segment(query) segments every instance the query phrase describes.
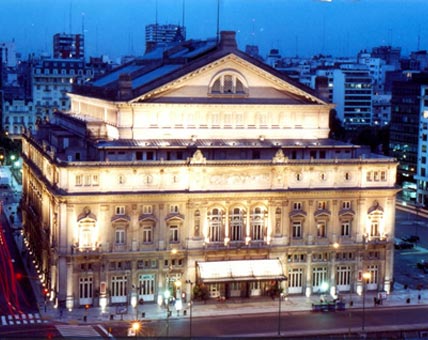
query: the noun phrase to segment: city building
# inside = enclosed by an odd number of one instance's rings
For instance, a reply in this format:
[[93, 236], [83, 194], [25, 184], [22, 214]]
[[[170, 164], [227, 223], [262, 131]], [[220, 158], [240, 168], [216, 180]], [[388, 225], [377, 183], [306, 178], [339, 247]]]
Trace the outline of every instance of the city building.
[[175, 47], [155, 63], [137, 59], [86, 85], [75, 87], [70, 95], [71, 110], [55, 112], [53, 120], [41, 122], [36, 132], [24, 134], [22, 147], [23, 167], [23, 230], [53, 301], [70, 309], [89, 304], [103, 307], [118, 304], [132, 304], [142, 301], [161, 303], [170, 294], [177, 299], [190, 294], [192, 287], [206, 287], [211, 298], [251, 297], [275, 294], [282, 289], [287, 294], [311, 295], [329, 293], [336, 298], [343, 293], [362, 293], [363, 274], [370, 273], [366, 289], [390, 292], [393, 275], [393, 251], [397, 162], [393, 158], [371, 154], [367, 148], [328, 139], [329, 115], [334, 105], [321, 100], [315, 92], [238, 49], [234, 32], [221, 32], [219, 40], [189, 41]]
[[35, 110], [36, 118], [46, 119], [50, 119], [54, 110], [69, 110], [70, 106], [69, 98], [66, 93], [71, 91], [73, 85], [83, 83], [93, 77], [93, 69], [87, 65], [83, 59], [74, 59], [42, 58], [33, 60], [31, 72], [32, 76], [32, 93]]
[[337, 114], [345, 129], [350, 130], [356, 130], [362, 127], [372, 126], [372, 98], [373, 94], [372, 83], [372, 78], [365, 66], [357, 64], [343, 64], [341, 67], [333, 71], [333, 80], [332, 99], [336, 106]]
[[145, 26], [146, 53], [159, 46], [165, 46], [171, 43], [181, 42], [186, 40], [186, 28], [183, 26], [171, 24], [161, 25], [157, 23]]
[[53, 36], [53, 57], [56, 59], [85, 59], [84, 52], [84, 36], [81, 34], [74, 34], [58, 33]]
[[428, 78], [426, 74], [416, 72], [414, 73], [408, 72], [402, 75], [402, 81], [397, 80], [393, 82], [392, 88], [391, 105], [390, 140], [390, 155], [394, 157], [400, 162], [397, 171], [397, 183], [404, 189], [401, 193], [402, 198], [411, 201], [416, 201], [417, 185], [417, 180], [414, 178], [417, 173], [419, 158], [418, 149], [422, 147], [420, 131], [419, 132], [421, 122], [420, 118], [421, 114], [421, 85], [428, 84]]

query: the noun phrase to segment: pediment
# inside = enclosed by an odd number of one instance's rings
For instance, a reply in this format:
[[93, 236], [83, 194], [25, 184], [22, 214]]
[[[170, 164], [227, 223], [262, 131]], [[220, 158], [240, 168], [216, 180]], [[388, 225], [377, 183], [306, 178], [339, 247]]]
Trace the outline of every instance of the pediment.
[[[301, 104], [323, 105], [327, 104], [315, 95], [313, 91], [264, 64], [256, 65], [248, 56], [231, 53], [218, 59], [207, 60], [207, 63], [195, 68], [185, 66], [166, 76], [161, 86], [141, 88], [142, 94], [130, 102], [135, 103], [153, 102], [166, 103], [222, 103], [231, 104], [235, 103], [244, 104], [264, 104], [268, 103], [275, 104]], [[216, 80], [222, 78], [222, 85], [233, 82], [235, 92], [219, 91]]]

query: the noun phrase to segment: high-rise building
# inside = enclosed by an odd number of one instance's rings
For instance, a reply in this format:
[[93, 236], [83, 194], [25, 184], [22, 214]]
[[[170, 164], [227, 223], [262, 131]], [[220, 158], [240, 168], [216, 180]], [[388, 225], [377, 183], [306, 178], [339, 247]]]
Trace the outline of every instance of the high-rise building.
[[53, 57], [63, 59], [84, 59], [84, 36], [81, 34], [76, 34], [56, 33], [53, 38]]
[[407, 72], [405, 77], [400, 81], [394, 81], [392, 86], [391, 107], [390, 142], [390, 155], [394, 157], [400, 162], [397, 171], [397, 181], [403, 188], [402, 195], [404, 199], [415, 201], [416, 199], [417, 183], [415, 177], [418, 166], [418, 152], [420, 137], [420, 127], [421, 103], [420, 99], [421, 95], [421, 85], [428, 84], [428, 78], [426, 74], [412, 73]]
[[183, 26], [171, 24], [162, 25], [155, 23], [157, 24], [150, 24], [145, 27], [146, 53], [149, 52], [158, 46], [164, 46], [171, 43], [177, 42], [181, 42], [186, 40], [186, 28]]
[[179, 301], [183, 292], [191, 295], [191, 282], [201, 288], [206, 287], [210, 298], [253, 297], [276, 293], [281, 288], [288, 294], [318, 294], [327, 292], [336, 298], [343, 293], [363, 292], [363, 273], [370, 273], [366, 288], [375, 291], [390, 290], [393, 277], [393, 251], [397, 163], [393, 158], [372, 154], [366, 148], [329, 139], [329, 114], [335, 106], [320, 99], [315, 92], [259, 61], [238, 50], [234, 32], [221, 32], [221, 39], [183, 43], [157, 63], [146, 64], [138, 59], [92, 82], [91, 86], [76, 87], [70, 95], [71, 107], [68, 112], [56, 112], [53, 120], [42, 122], [35, 134], [26, 134], [23, 143], [23, 215], [24, 235], [35, 255], [40, 272], [53, 300], [70, 309], [88, 304], [104, 306], [134, 303], [141, 300], [161, 302], [167, 291]]
[[345, 129], [350, 130], [356, 130], [361, 127], [370, 126], [372, 123], [372, 97], [373, 93], [372, 86], [372, 78], [367, 68], [362, 65], [352, 64], [348, 65], [342, 65], [340, 69], [333, 70], [333, 95], [332, 100], [336, 105], [336, 109], [338, 117], [342, 122]]

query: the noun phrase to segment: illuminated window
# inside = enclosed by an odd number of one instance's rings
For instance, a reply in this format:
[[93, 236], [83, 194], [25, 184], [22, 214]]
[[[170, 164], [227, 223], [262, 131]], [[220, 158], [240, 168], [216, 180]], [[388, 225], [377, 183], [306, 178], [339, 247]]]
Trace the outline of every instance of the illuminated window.
[[78, 238], [79, 248], [83, 249], [88, 248], [94, 248], [95, 246], [95, 221], [94, 221], [90, 219], [86, 219], [84, 220], [79, 222], [79, 233]]
[[75, 180], [76, 186], [82, 186], [83, 184], [83, 175], [76, 175]]
[[127, 296], [127, 276], [113, 276], [111, 280], [111, 290], [112, 302], [126, 302]]
[[312, 282], [314, 290], [316, 290], [315, 286], [316, 287], [319, 289], [320, 289], [323, 283], [328, 282], [327, 277], [327, 268], [325, 267], [314, 267], [312, 271]]
[[350, 285], [351, 279], [351, 268], [348, 266], [338, 266], [336, 270], [336, 284], [339, 286], [346, 286]]

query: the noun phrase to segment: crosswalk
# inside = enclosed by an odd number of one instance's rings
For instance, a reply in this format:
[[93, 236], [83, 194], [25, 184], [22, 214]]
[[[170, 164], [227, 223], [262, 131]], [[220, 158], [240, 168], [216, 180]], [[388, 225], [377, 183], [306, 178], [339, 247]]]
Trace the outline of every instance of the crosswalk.
[[15, 325], [23, 325], [38, 324], [45, 323], [48, 321], [46, 320], [42, 320], [39, 313], [28, 313], [24, 314], [4, 315], [0, 315], [0, 326]]
[[60, 334], [65, 338], [71, 337], [74, 338], [102, 338], [102, 336], [95, 330], [93, 326], [87, 325], [56, 325], [56, 327]]

